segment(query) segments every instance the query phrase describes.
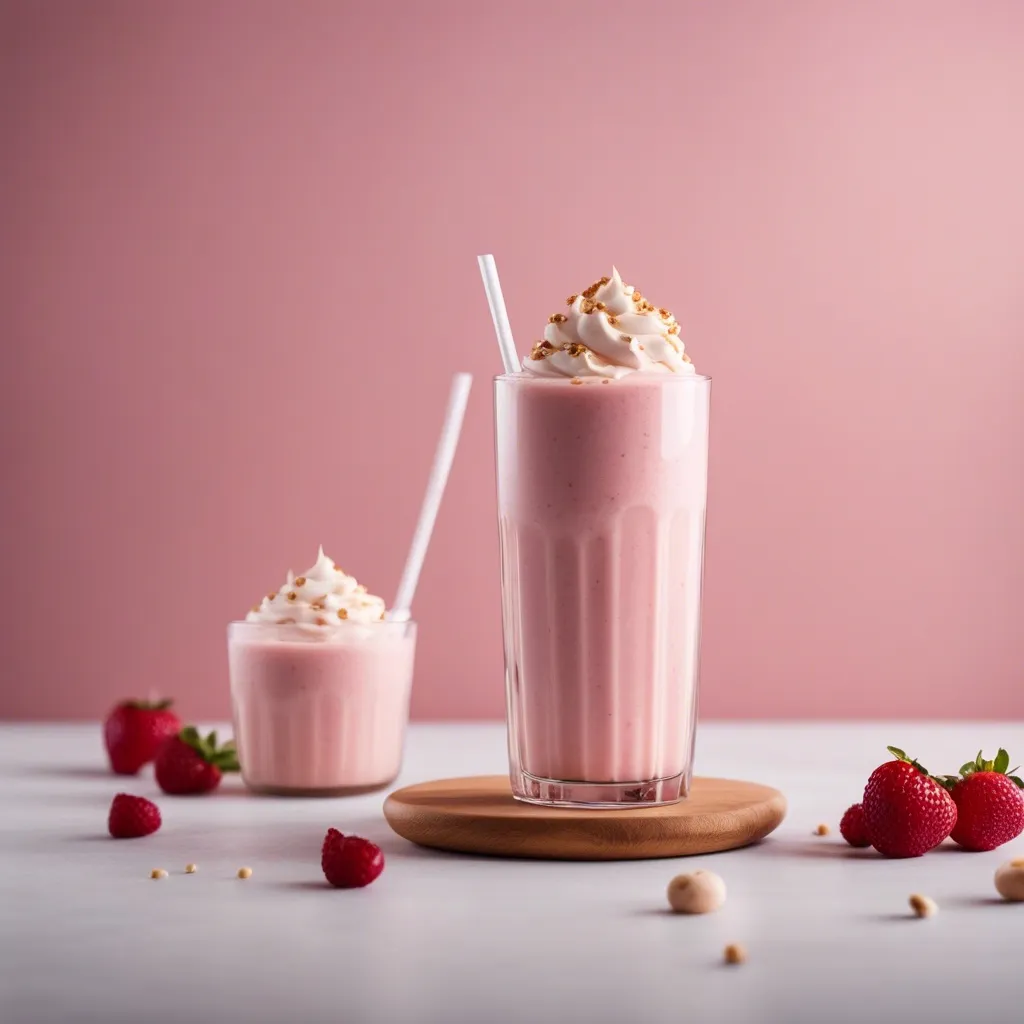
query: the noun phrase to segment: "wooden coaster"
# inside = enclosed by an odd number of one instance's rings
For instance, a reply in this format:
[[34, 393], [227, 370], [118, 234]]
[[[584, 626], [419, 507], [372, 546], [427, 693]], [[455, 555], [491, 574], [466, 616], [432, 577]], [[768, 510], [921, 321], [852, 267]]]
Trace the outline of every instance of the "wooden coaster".
[[483, 776], [433, 781], [403, 788], [387, 796], [383, 812], [393, 831], [417, 845], [459, 852], [521, 858], [580, 860], [619, 860], [675, 857], [723, 851], [749, 845], [769, 835], [784, 820], [787, 804], [782, 792], [751, 782], [712, 778], [694, 778], [689, 798], [668, 806], [614, 810], [551, 809], [514, 800], [507, 776]]

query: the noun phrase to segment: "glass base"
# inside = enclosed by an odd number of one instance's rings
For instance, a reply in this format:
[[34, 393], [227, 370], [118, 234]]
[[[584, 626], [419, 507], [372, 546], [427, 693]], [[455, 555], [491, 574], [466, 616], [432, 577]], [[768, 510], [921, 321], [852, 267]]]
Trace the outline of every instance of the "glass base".
[[261, 795], [308, 798], [338, 797], [353, 796], [376, 792], [389, 787], [396, 779], [397, 775], [385, 781], [369, 784], [326, 787], [299, 787], [252, 783], [245, 779], [243, 774], [243, 780], [250, 791]]
[[513, 770], [510, 775], [514, 798], [523, 802], [544, 806], [583, 809], [624, 809], [667, 805], [679, 802], [689, 794], [690, 778], [686, 772], [667, 778], [613, 783], [557, 780], [539, 777], [526, 772]]

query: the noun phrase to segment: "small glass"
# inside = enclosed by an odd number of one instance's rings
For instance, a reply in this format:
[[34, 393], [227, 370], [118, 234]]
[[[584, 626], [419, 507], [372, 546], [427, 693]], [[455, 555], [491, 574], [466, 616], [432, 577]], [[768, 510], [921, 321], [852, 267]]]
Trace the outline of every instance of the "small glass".
[[618, 807], [672, 803], [686, 796], [691, 782], [697, 708], [711, 379], [707, 376], [666, 374], [631, 374], [618, 380], [504, 375], [495, 380], [496, 449], [510, 776], [514, 796], [528, 802], [569, 807]]
[[235, 735], [242, 775], [247, 786], [257, 792], [297, 796], [354, 794], [384, 788], [396, 778], [401, 767], [414, 665], [416, 630], [415, 622], [342, 622], [330, 628], [232, 621], [228, 629], [229, 668]]

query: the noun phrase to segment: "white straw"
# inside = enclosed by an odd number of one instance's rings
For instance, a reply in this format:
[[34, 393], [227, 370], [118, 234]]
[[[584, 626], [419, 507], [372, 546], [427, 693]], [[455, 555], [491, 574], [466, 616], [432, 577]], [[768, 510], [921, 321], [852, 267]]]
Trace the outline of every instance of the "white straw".
[[453, 379], [444, 421], [419, 517], [401, 579], [388, 619], [394, 621], [405, 621], [409, 619], [414, 595], [457, 448], [473, 377], [468, 373], [456, 373]]
[[478, 256], [478, 262], [498, 342], [505, 373], [518, 373], [521, 368], [514, 342], [501, 289], [493, 254]]

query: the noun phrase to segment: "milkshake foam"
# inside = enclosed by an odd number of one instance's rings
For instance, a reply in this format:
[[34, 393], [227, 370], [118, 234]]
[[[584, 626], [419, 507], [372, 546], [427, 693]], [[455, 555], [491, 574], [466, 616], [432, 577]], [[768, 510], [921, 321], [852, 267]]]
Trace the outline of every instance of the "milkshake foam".
[[321, 545], [315, 565], [297, 577], [289, 570], [285, 583], [276, 591], [271, 591], [246, 616], [246, 622], [282, 625], [293, 625], [302, 628], [314, 637], [327, 638], [340, 621], [363, 623], [376, 622], [384, 619], [386, 607], [383, 599], [372, 594], [325, 554]]
[[567, 297], [567, 311], [552, 314], [545, 328], [543, 340], [536, 343], [523, 365], [525, 371], [542, 376], [621, 378], [635, 372], [660, 373], [694, 373], [694, 368], [680, 335], [680, 327], [671, 311], [653, 305], [634, 287], [623, 283], [617, 270], [613, 268], [611, 277], [603, 277], [579, 293]]

